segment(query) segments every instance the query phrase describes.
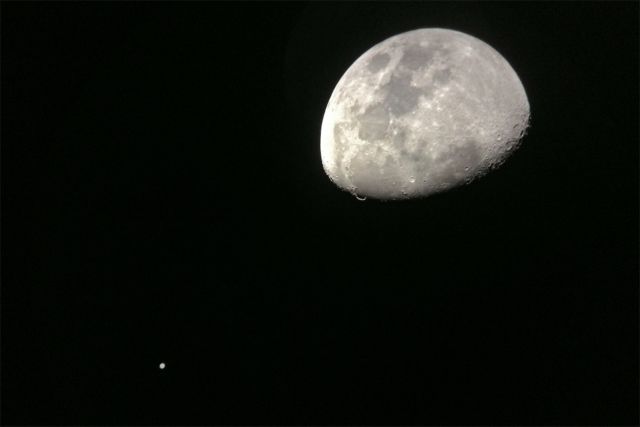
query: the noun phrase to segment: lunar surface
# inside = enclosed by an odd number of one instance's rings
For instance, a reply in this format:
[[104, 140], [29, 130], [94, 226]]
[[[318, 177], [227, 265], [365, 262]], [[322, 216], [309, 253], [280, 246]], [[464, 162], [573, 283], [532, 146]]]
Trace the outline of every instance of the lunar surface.
[[323, 119], [321, 133], [321, 154], [323, 166], [327, 174], [336, 185], [362, 199], [366, 197], [387, 200], [425, 197], [472, 181], [501, 164], [517, 148], [529, 122], [529, 103], [523, 86], [514, 70], [498, 52], [481, 40], [460, 32], [446, 29], [419, 29], [391, 37], [374, 46], [357, 59], [340, 79], [331, 96]]

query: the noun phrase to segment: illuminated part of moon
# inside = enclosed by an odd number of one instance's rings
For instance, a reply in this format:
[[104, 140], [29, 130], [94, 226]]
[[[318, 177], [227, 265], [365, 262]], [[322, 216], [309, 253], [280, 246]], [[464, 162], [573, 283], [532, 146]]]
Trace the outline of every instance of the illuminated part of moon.
[[523, 86], [514, 70], [498, 52], [481, 40], [460, 32], [446, 29], [419, 29], [391, 37], [374, 46], [357, 59], [340, 79], [331, 96], [324, 115], [321, 132], [321, 154], [324, 170], [335, 184], [361, 198], [367, 197], [385, 200], [425, 197], [469, 182], [498, 166], [517, 148], [529, 122], [529, 103]]
[[166, 366], [167, 365], [163, 362], [159, 364], [159, 369], [164, 370]]

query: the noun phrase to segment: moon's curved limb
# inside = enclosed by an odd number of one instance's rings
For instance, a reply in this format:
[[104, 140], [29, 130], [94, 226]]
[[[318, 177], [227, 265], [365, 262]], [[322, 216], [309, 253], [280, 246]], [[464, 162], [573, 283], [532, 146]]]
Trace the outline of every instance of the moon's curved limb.
[[528, 125], [529, 105], [525, 91], [516, 73], [500, 54], [484, 42], [460, 32], [444, 29], [420, 29], [394, 36], [374, 46], [357, 59], [341, 78], [331, 96], [324, 115], [321, 132], [321, 156], [324, 169], [333, 182], [343, 189], [357, 195], [380, 199], [397, 199], [427, 196], [469, 182], [501, 164], [518, 145]]

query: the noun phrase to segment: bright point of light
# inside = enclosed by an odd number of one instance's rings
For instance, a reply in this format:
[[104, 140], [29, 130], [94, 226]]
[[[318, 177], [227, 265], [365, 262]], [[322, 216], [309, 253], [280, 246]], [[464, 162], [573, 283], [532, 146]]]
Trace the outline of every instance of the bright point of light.
[[162, 370], [163, 369], [165, 369], [166, 365], [164, 362], [159, 364], [159, 368]]

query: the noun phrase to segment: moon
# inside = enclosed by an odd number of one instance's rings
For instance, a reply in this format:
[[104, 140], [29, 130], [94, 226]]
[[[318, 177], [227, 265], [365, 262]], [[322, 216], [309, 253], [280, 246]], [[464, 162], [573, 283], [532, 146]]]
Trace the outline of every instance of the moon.
[[389, 38], [370, 48], [353, 63], [339, 80], [328, 102], [321, 127], [321, 157], [324, 171], [336, 185], [362, 199], [394, 200], [426, 197], [470, 182], [501, 165], [518, 146], [529, 124], [530, 111], [528, 99], [519, 77], [507, 61], [493, 48], [475, 37], [449, 29], [429, 28], [410, 31]]

